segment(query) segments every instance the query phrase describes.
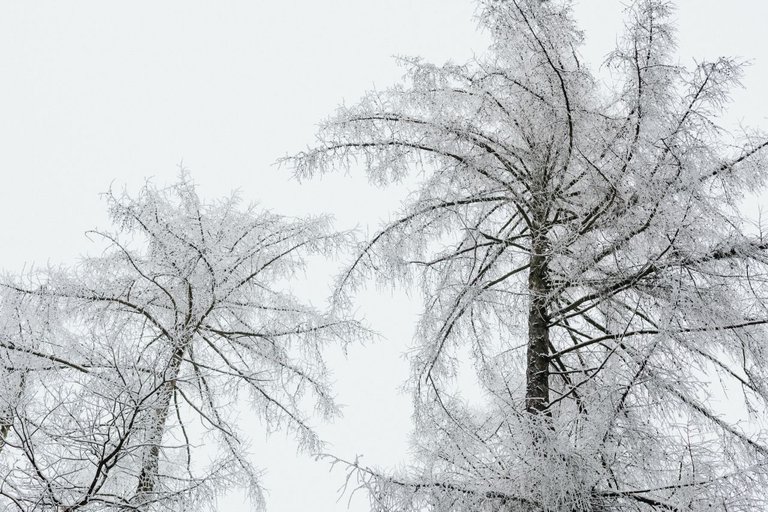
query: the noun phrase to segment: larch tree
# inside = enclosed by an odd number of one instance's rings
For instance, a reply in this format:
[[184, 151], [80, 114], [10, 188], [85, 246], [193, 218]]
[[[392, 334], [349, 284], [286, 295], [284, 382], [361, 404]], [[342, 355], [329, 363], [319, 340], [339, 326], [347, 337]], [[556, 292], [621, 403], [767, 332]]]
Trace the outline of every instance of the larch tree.
[[[12, 312], [34, 302], [53, 303], [57, 312], [49, 330], [33, 329], [27, 345], [18, 344], [10, 331], [0, 340], [4, 358], [20, 362], [27, 376], [24, 393], [3, 398], [1, 419], [5, 445], [0, 456], [0, 506], [5, 510], [202, 510], [212, 504], [211, 498], [234, 484], [248, 488], [258, 506], [262, 505], [260, 475], [250, 464], [235, 418], [245, 403], [237, 397], [247, 392], [250, 406], [261, 417], [268, 431], [282, 430], [294, 434], [301, 449], [317, 450], [321, 444], [310, 423], [312, 409], [323, 419], [337, 414], [321, 352], [326, 343], [343, 343], [364, 333], [355, 323], [339, 315], [321, 312], [303, 303], [288, 290], [308, 255], [331, 255], [349, 242], [348, 234], [331, 232], [328, 218], [292, 219], [240, 205], [236, 196], [212, 203], [201, 202], [188, 175], [184, 174], [176, 185], [163, 190], [148, 184], [135, 196], [108, 193], [109, 211], [116, 230], [90, 232], [107, 245], [101, 256], [84, 258], [78, 266], [41, 272], [4, 284], [3, 311], [11, 326], [19, 324]], [[4, 379], [2, 383], [21, 389], [18, 377]]]
[[42, 299], [35, 296], [21, 297], [6, 293], [0, 293], [0, 453], [2, 453], [6, 440], [14, 425], [23, 398], [30, 393], [27, 383], [30, 373], [48, 371], [61, 367], [55, 355], [42, 352], [38, 349], [43, 339], [49, 339], [52, 332], [59, 331], [60, 327], [57, 321], [58, 315], [53, 301]]
[[[635, 0], [627, 10], [626, 31], [607, 61], [614, 83], [595, 79], [578, 53], [582, 39], [567, 1], [481, 0], [478, 17], [493, 39], [488, 54], [463, 65], [433, 65], [414, 58], [405, 60], [407, 83], [369, 94], [353, 106], [345, 106], [321, 126], [318, 145], [287, 160], [301, 178], [363, 163], [372, 183], [387, 184], [417, 172], [423, 179], [398, 216], [364, 245], [339, 281], [335, 299], [340, 308], [349, 304], [357, 287], [372, 276], [386, 282], [420, 282], [425, 305], [412, 354], [416, 459], [409, 470], [395, 474], [349, 462], [376, 511], [681, 511], [686, 510], [759, 511], [768, 506], [768, 446], [764, 421], [768, 394], [767, 285], [768, 239], [739, 215], [740, 199], [765, 184], [768, 138], [755, 131], [734, 137], [716, 124], [742, 71], [738, 60], [723, 58], [685, 69], [674, 62], [673, 4], [664, 0]], [[467, 403], [456, 386], [469, 349], [485, 401]], [[730, 412], [710, 396], [727, 392]]]

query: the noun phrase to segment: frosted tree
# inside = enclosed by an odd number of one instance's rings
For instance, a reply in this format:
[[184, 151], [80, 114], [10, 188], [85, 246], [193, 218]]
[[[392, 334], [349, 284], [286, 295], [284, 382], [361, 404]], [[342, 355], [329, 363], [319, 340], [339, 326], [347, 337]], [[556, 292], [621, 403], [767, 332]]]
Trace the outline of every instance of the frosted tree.
[[[635, 0], [627, 10], [626, 31], [607, 61], [614, 83], [597, 81], [579, 56], [580, 35], [567, 1], [485, 0], [479, 2], [480, 19], [494, 40], [487, 55], [463, 65], [433, 65], [417, 59], [405, 60], [407, 83], [366, 95], [358, 104], [343, 107], [321, 127], [318, 145], [288, 160], [301, 178], [363, 163], [372, 183], [387, 184], [417, 172], [423, 179], [396, 218], [359, 249], [359, 255], [340, 278], [335, 300], [346, 306], [364, 279], [421, 283], [425, 306], [412, 355], [417, 457], [410, 469], [397, 475], [349, 463], [377, 511], [613, 511], [688, 510], [759, 511], [768, 506], [768, 445], [764, 420], [768, 396], [767, 287], [768, 239], [739, 216], [739, 203], [744, 194], [764, 186], [768, 138], [754, 131], [735, 137], [716, 125], [731, 88], [739, 84], [741, 63], [726, 57], [685, 69], [675, 63], [671, 2], [659, 0]], [[486, 401], [469, 403], [461, 397], [461, 372], [469, 349]], [[714, 399], [726, 392], [730, 411]]]
[[[116, 230], [90, 233], [107, 244], [102, 256], [84, 258], [76, 268], [50, 270], [5, 286], [8, 302], [42, 300], [56, 302], [58, 328], [34, 341], [34, 350], [21, 353], [28, 367], [45, 363], [51, 371], [30, 371], [29, 393], [16, 406], [15, 422], [9, 422], [7, 443], [0, 457], [2, 507], [36, 510], [203, 510], [212, 497], [234, 484], [249, 488], [257, 505], [262, 501], [258, 472], [250, 465], [234, 419], [245, 403], [238, 398], [245, 394], [269, 431], [284, 430], [294, 434], [301, 449], [316, 450], [321, 444], [310, 424], [311, 408], [323, 419], [337, 414], [321, 352], [326, 343], [343, 343], [361, 333], [355, 323], [338, 315], [320, 312], [300, 302], [288, 289], [308, 254], [331, 255], [348, 242], [348, 235], [331, 232], [327, 218], [293, 220], [239, 205], [237, 197], [203, 204], [187, 174], [175, 185], [163, 190], [147, 184], [137, 196], [108, 194], [109, 212]], [[1, 347], [8, 348], [13, 341], [6, 337]]]
[[4, 290], [0, 295], [0, 454], [2, 453], [6, 439], [14, 426], [20, 405], [29, 393], [28, 381], [30, 373], [51, 371], [61, 366], [64, 361], [51, 354], [42, 353], [39, 349], [43, 339], [50, 339], [50, 332], [58, 330], [59, 326], [56, 320], [58, 316], [53, 303], [49, 300], [42, 300], [38, 297], [24, 297]]

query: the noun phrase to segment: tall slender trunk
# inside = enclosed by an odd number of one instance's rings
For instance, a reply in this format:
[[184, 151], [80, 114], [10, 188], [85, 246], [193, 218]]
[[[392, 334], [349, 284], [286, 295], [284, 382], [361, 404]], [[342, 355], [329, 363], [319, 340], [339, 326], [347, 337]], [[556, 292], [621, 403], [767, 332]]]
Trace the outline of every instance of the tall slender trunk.
[[179, 373], [181, 364], [189, 342], [189, 338], [184, 338], [184, 340], [176, 346], [164, 374], [165, 381], [158, 391], [158, 400], [150, 412], [153, 416], [148, 437], [146, 441], [146, 451], [143, 457], [141, 470], [135, 496], [137, 497], [154, 492], [157, 483], [159, 466], [159, 458], [163, 435], [166, 429], [166, 423], [170, 410], [171, 402]]
[[550, 345], [547, 306], [547, 295], [549, 290], [548, 275], [548, 256], [549, 246], [545, 233], [537, 229], [532, 234], [532, 239], [529, 275], [529, 284], [530, 302], [528, 320], [528, 339], [527, 356], [525, 410], [532, 414], [540, 414], [546, 411], [549, 401], [549, 349]]

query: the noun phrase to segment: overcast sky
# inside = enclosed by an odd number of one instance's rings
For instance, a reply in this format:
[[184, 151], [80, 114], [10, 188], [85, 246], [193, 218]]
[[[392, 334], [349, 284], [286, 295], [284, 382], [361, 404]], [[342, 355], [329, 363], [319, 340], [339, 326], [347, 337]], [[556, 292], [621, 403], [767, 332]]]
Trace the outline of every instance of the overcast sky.
[[[339, 226], [373, 229], [395, 209], [404, 189], [380, 190], [368, 187], [360, 176], [335, 176], [301, 185], [290, 180], [290, 172], [272, 165], [276, 159], [311, 145], [317, 123], [342, 102], [353, 103], [365, 90], [393, 85], [403, 75], [392, 55], [421, 56], [434, 62], [463, 61], [484, 51], [487, 39], [477, 31], [472, 0], [231, 0], [222, 2], [178, 1], [0, 1], [0, 271], [17, 272], [29, 264], [70, 263], [93, 248], [83, 232], [108, 223], [99, 194], [111, 186], [135, 188], [149, 177], [157, 184], [172, 183], [183, 160], [204, 197], [213, 199], [238, 188], [243, 198], [284, 214], [333, 213]], [[408, 371], [401, 354], [407, 349], [419, 305], [402, 294], [381, 293], [374, 289], [361, 295], [359, 310], [385, 339], [365, 347], [353, 346], [347, 359], [331, 353], [339, 401], [347, 405], [345, 419], [320, 428], [332, 451], [348, 458], [362, 453], [367, 464], [391, 467], [406, 460], [410, 400], [397, 390]], [[765, 42], [766, 3], [756, 0], [683, 0], [678, 2], [680, 62], [686, 64], [723, 55], [739, 56], [753, 61], [724, 125], [734, 128], [740, 124], [768, 127], [768, 102], [764, 101], [768, 77], [768, 46]], [[252, 461], [266, 470], [264, 480], [271, 512], [345, 510], [348, 499], [336, 500], [345, 473], [296, 453], [284, 435], [266, 439], [255, 421], [245, 428], [253, 438]], [[588, 39], [581, 53], [596, 66], [612, 48], [621, 27], [621, 4], [613, 0], [580, 0], [574, 10]], [[308, 279], [304, 284], [310, 297], [317, 301], [325, 294], [324, 281]], [[221, 511], [250, 510], [237, 495], [221, 501]], [[350, 511], [367, 510], [362, 495], [352, 501]]]

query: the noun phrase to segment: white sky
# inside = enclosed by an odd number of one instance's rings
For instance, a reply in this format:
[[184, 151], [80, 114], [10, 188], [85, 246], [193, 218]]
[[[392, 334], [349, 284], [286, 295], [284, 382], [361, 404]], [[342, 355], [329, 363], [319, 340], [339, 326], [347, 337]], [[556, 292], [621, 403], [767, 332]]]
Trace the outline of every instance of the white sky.
[[[290, 181], [288, 171], [272, 166], [274, 160], [312, 144], [316, 124], [342, 102], [351, 103], [370, 87], [385, 88], [402, 75], [391, 56], [416, 54], [439, 64], [449, 59], [459, 62], [485, 49], [485, 38], [477, 33], [472, 0], [315, 0], [147, 1], [0, 1], [0, 271], [18, 272], [25, 264], [69, 263], [93, 247], [82, 233], [107, 222], [99, 194], [111, 185], [135, 187], [151, 176], [158, 185], [174, 181], [181, 159], [199, 185], [202, 196], [213, 199], [240, 188], [243, 198], [287, 214], [333, 213], [339, 227], [361, 226], [372, 230], [395, 209], [402, 190], [379, 190], [368, 187], [360, 176], [333, 176], [303, 185]], [[419, 308], [402, 295], [371, 291], [362, 296], [358, 309], [387, 339], [364, 347], [353, 347], [347, 359], [331, 354], [340, 402], [348, 405], [345, 419], [319, 429], [335, 452], [349, 458], [361, 453], [368, 464], [391, 467], [407, 459], [410, 399], [397, 391], [408, 370], [401, 353], [406, 351]], [[763, 96], [768, 79], [768, 49], [764, 30], [768, 5], [760, 0], [682, 0], [678, 2], [680, 58], [684, 64], [721, 55], [741, 56], [753, 60], [725, 125], [768, 126], [768, 104]], [[256, 423], [244, 427], [253, 436], [252, 459], [265, 473], [269, 509], [274, 512], [345, 510], [347, 499], [336, 500], [345, 475], [296, 452], [283, 435], [267, 441]], [[620, 3], [613, 0], [579, 0], [574, 11], [587, 35], [586, 60], [598, 64], [612, 47], [620, 26]], [[250, 510], [237, 495], [221, 501], [221, 511]], [[311, 298], [323, 297], [324, 283], [306, 282]], [[352, 501], [352, 512], [367, 510], [362, 496]]]

